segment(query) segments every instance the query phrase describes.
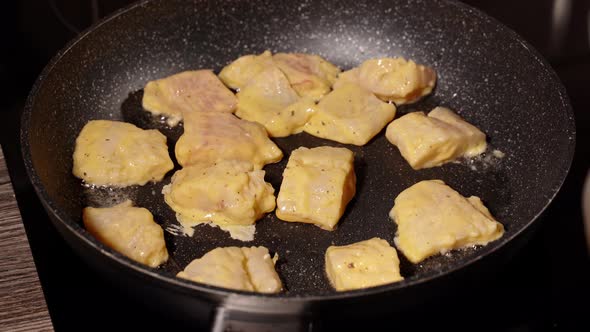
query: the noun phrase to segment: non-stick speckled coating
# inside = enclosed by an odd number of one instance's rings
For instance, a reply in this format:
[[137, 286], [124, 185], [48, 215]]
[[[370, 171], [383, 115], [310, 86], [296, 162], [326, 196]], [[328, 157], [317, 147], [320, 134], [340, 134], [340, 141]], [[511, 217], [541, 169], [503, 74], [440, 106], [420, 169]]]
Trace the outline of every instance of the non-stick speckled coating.
[[[348, 69], [371, 57], [403, 56], [434, 67], [439, 76], [435, 93], [419, 103], [399, 108], [397, 116], [416, 110], [427, 111], [438, 105], [450, 107], [487, 134], [490, 146], [507, 154], [501, 159], [490, 157], [418, 171], [413, 171], [382, 133], [364, 147], [346, 146], [355, 152], [355, 168], [358, 179], [357, 193], [335, 231], [328, 232], [307, 224], [280, 222], [273, 213], [258, 222], [255, 240], [247, 243], [234, 240], [217, 228], [199, 225], [193, 238], [165, 234], [172, 260], [157, 272], [165, 282], [193, 259], [218, 246], [264, 245], [281, 256], [277, 267], [287, 289], [276, 297], [287, 298], [333, 298], [338, 295], [328, 285], [324, 272], [324, 251], [331, 244], [342, 245], [379, 236], [393, 244], [395, 225], [388, 217], [394, 199], [402, 190], [423, 179], [441, 179], [464, 195], [479, 195], [507, 230], [503, 238], [485, 247], [454, 252], [414, 265], [402, 259], [403, 282], [378, 288], [378, 292], [390, 292], [455, 270], [497, 249], [531, 224], [556, 194], [568, 171], [573, 153], [575, 134], [573, 116], [563, 89], [556, 76], [543, 60], [513, 33], [486, 16], [461, 4], [443, 1], [376, 1], [344, 0], [315, 2], [241, 1], [147, 1], [120, 13], [87, 33], [56, 58], [41, 77], [31, 95], [23, 121], [24, 154], [33, 182], [50, 211], [82, 238], [108, 254], [113, 255], [81, 229], [81, 210], [85, 204], [97, 205], [128, 198], [151, 210], [157, 220], [166, 227], [176, 223], [173, 213], [163, 201], [160, 188], [170, 182], [171, 173], [160, 183], [120, 190], [86, 189], [71, 174], [74, 140], [83, 126], [91, 119], [125, 120], [144, 128], [158, 128], [168, 136], [171, 149], [182, 128], [169, 129], [141, 109], [142, 88], [148, 81], [189, 69], [210, 68], [217, 71], [240, 55], [265, 51], [305, 52], [319, 54], [344, 69]], [[278, 193], [283, 170], [291, 150], [300, 146], [342, 145], [303, 134], [275, 140], [285, 153], [284, 161], [266, 167], [267, 179]], [[137, 269], [139, 265], [114, 256]], [[195, 286], [200, 290], [218, 290], [205, 286]], [[359, 290], [352, 296], [368, 294]]]

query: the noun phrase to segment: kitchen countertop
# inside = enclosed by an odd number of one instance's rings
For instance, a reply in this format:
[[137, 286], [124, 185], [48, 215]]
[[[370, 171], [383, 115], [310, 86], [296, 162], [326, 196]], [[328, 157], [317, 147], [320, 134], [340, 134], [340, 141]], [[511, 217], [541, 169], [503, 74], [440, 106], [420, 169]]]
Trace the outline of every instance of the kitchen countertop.
[[0, 248], [1, 254], [0, 259], [0, 330], [13, 331], [53, 331], [53, 327], [32, 255], [10, 180], [2, 150], [0, 150]]

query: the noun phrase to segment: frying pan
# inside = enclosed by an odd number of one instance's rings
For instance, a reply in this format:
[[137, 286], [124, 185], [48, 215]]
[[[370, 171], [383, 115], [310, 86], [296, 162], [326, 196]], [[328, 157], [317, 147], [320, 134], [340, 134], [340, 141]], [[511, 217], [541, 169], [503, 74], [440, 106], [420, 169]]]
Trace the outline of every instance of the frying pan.
[[[512, 31], [478, 11], [458, 2], [405, 0], [375, 1], [351, 0], [307, 2], [243, 1], [142, 1], [120, 11], [84, 33], [62, 50], [44, 70], [29, 95], [22, 121], [21, 144], [28, 174], [53, 223], [69, 244], [97, 270], [147, 298], [156, 299], [159, 306], [184, 317], [215, 320], [216, 328], [235, 327], [261, 329], [261, 324], [281, 324], [276, 326], [308, 328], [306, 321], [320, 315], [373, 312], [384, 302], [388, 311], [412, 302], [419, 302], [441, 280], [449, 280], [477, 262], [514, 247], [556, 195], [569, 170], [575, 146], [574, 119], [566, 93], [554, 72], [536, 51]], [[163, 202], [161, 187], [169, 182], [172, 172], [158, 183], [121, 189], [87, 188], [71, 175], [74, 140], [83, 126], [91, 119], [125, 120], [144, 128], [157, 128], [167, 136], [171, 151], [183, 127], [169, 128], [140, 108], [145, 82], [189, 69], [210, 68], [216, 71], [241, 55], [261, 52], [268, 49], [274, 52], [305, 52], [319, 54], [346, 70], [369, 58], [400, 55], [434, 67], [439, 77], [434, 93], [416, 104], [399, 107], [397, 116], [414, 111], [427, 111], [437, 105], [448, 106], [487, 133], [490, 149], [485, 157], [418, 171], [412, 170], [395, 147], [388, 143], [382, 132], [364, 147], [348, 146], [355, 154], [355, 168], [358, 180], [357, 193], [335, 231], [328, 232], [306, 224], [280, 222], [272, 212], [257, 223], [256, 240], [246, 243], [234, 240], [218, 229], [200, 225], [191, 238], [164, 232], [171, 259], [161, 268], [151, 269], [134, 262], [97, 242], [81, 227], [81, 209], [88, 205], [108, 205], [126, 198], [150, 210], [165, 229], [176, 224], [174, 214]], [[361, 290], [337, 293], [330, 288], [324, 273], [323, 256], [328, 245], [343, 245], [377, 236], [392, 242], [397, 227], [387, 216], [396, 195], [413, 184], [423, 179], [441, 179], [464, 195], [479, 195], [507, 231], [502, 238], [488, 245], [432, 257], [420, 264], [412, 264], [401, 257], [402, 282]], [[176, 273], [195, 258], [218, 246], [264, 245], [281, 257], [276, 267], [287, 290], [274, 296], [229, 290], [174, 278]], [[282, 162], [265, 167], [267, 180], [278, 190], [290, 151], [300, 146], [343, 145], [302, 134], [274, 140], [286, 154]], [[496, 159], [491, 153], [494, 148], [506, 155]]]

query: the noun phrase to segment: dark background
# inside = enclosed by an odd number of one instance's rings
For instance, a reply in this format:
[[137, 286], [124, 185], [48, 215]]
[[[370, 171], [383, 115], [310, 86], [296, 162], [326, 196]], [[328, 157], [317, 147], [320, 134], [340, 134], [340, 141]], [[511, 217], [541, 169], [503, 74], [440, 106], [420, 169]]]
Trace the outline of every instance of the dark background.
[[[375, 317], [370, 321], [341, 324], [334, 327], [382, 327], [386, 322], [389, 329], [406, 328], [452, 328], [456, 330], [523, 331], [561, 330], [590, 331], [590, 260], [587, 253], [580, 205], [582, 185], [590, 165], [590, 75], [589, 19], [590, 1], [562, 0], [470, 0], [465, 2], [486, 12], [519, 33], [547, 58], [565, 85], [575, 112], [577, 128], [577, 146], [573, 166], [561, 192], [542, 218], [526, 246], [486, 284], [475, 287], [475, 291], [442, 299], [439, 308], [426, 307], [401, 317]], [[51, 316], [57, 331], [129, 329], [138, 330], [170, 330], [197, 329], [153, 311], [136, 299], [98, 277], [67, 247], [50, 224], [26, 177], [22, 164], [18, 142], [19, 118], [26, 97], [34, 81], [50, 58], [78, 33], [111, 12], [132, 2], [120, 0], [26, 0], [3, 2], [0, 11], [0, 32], [3, 46], [0, 55], [0, 110], [2, 114], [1, 141]]]

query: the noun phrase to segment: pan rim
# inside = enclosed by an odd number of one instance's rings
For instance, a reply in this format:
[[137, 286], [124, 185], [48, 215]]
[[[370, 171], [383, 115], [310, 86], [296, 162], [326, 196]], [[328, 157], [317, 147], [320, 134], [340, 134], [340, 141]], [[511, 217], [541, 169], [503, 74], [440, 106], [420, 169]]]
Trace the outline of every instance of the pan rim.
[[418, 278], [411, 277], [395, 283], [370, 288], [320, 295], [291, 295], [287, 293], [271, 294], [263, 294], [227, 289], [173, 277], [164, 271], [150, 268], [134, 261], [105, 246], [92, 237], [76, 222], [64, 214], [50, 197], [42, 183], [38, 174], [33, 165], [29, 139], [30, 134], [29, 127], [38, 92], [43, 86], [44, 80], [66, 54], [85, 38], [113, 20], [125, 14], [156, 0], [143, 0], [118, 10], [95, 25], [85, 30], [71, 41], [50, 60], [35, 82], [26, 101], [21, 121], [20, 144], [26, 172], [37, 194], [45, 206], [55, 217], [62, 224], [77, 238], [110, 259], [125, 267], [130, 272], [148, 276], [166, 288], [171, 285], [183, 292], [189, 291], [201, 297], [205, 294], [227, 298], [235, 297], [246, 298], [252, 301], [261, 300], [267, 302], [295, 303], [306, 304], [310, 302], [330, 301], [363, 297], [393, 292], [400, 289], [418, 286], [457, 272], [480, 261], [486, 257], [499, 250], [533, 225], [545, 211], [559, 193], [571, 170], [576, 143], [576, 131], [574, 115], [566, 90], [556, 73], [544, 57], [531, 45], [514, 31], [494, 18], [466, 4], [453, 0], [437, 0], [441, 3], [447, 3], [476, 16], [478, 20], [489, 21], [528, 51], [533, 60], [537, 61], [550, 75], [554, 82], [562, 104], [562, 110], [567, 118], [571, 139], [567, 154], [569, 159], [563, 162], [567, 165], [564, 174], [540, 211], [522, 227], [509, 236], [504, 236], [482, 249], [479, 254], [471, 257], [462, 264], [443, 268], [429, 275]]

